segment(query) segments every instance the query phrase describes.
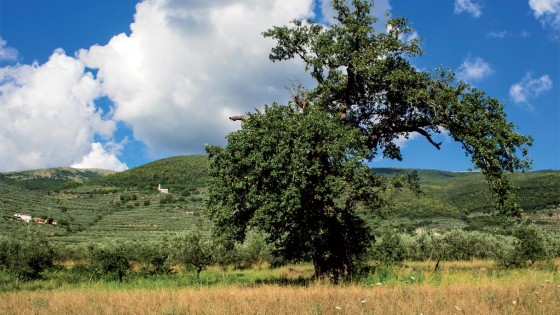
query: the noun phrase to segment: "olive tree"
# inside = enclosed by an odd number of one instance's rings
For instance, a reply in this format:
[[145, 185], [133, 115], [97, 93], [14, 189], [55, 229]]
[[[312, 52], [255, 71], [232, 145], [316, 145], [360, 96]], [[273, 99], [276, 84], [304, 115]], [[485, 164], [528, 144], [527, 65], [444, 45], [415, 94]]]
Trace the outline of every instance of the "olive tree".
[[202, 233], [200, 229], [192, 229], [178, 236], [173, 240], [174, 248], [171, 253], [173, 262], [182, 263], [189, 267], [193, 267], [196, 271], [196, 278], [199, 279], [201, 271], [213, 263], [213, 245], [209, 237], [207, 237]]
[[17, 233], [9, 238], [4, 238], [0, 239], [0, 267], [15, 277], [15, 285], [19, 285], [20, 280], [33, 279], [39, 278], [42, 272], [46, 269], [52, 266], [54, 256], [54, 252], [48, 241], [44, 237], [31, 233], [28, 232], [24, 233]]
[[131, 268], [131, 248], [126, 244], [114, 242], [103, 244], [88, 244], [88, 266], [92, 272], [92, 276], [97, 275], [103, 275], [116, 276], [119, 282], [122, 283], [125, 275]]

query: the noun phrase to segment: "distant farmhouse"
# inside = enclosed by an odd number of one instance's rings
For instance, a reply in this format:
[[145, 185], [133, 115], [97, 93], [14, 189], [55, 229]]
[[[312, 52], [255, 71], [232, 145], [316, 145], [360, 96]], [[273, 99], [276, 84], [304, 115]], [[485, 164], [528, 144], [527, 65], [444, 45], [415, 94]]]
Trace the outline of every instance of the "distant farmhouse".
[[23, 214], [21, 214], [17, 213], [12, 216], [17, 220], [24, 221], [24, 222], [28, 223], [33, 220], [31, 215]]
[[161, 188], [161, 184], [159, 184], [158, 187], [158, 191], [163, 194], [169, 194], [169, 189], [165, 189]]
[[44, 224], [57, 225], [57, 221], [51, 218], [47, 219], [44, 219], [36, 217], [32, 217], [31, 215], [17, 213], [13, 215], [14, 219], [28, 223], [32, 221], [39, 224]]

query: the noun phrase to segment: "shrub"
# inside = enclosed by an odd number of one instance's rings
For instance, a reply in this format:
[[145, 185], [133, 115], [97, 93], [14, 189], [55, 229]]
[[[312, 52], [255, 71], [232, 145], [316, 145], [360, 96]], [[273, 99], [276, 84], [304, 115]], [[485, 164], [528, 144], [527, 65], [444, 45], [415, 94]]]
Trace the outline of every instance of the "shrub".
[[33, 233], [26, 232], [21, 234], [17, 233], [13, 237], [9, 238], [0, 239], [0, 267], [15, 277], [17, 287], [20, 280], [35, 279], [39, 278], [42, 272], [46, 269], [52, 266], [52, 262], [54, 258], [54, 252], [50, 244], [45, 238]]
[[105, 245], [95, 244], [90, 244], [88, 247], [88, 265], [94, 275], [116, 275], [121, 284], [125, 275], [131, 267], [130, 260], [130, 252], [128, 246], [116, 243], [103, 244]]
[[381, 263], [389, 265], [394, 264], [400, 264], [405, 260], [406, 256], [406, 249], [403, 243], [399, 234], [393, 231], [386, 231], [380, 239], [374, 246], [373, 254], [374, 256], [373, 258]]

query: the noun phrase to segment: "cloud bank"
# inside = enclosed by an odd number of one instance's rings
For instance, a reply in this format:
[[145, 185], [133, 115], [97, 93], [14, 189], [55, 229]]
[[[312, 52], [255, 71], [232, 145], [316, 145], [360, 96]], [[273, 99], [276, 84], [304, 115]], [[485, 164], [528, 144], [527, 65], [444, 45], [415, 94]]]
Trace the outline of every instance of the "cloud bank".
[[[97, 45], [79, 51], [72, 57], [57, 49], [45, 64], [22, 65], [18, 64], [0, 68], [0, 164], [0, 171], [71, 165], [122, 170], [127, 166], [119, 160], [119, 150], [109, 150], [107, 144], [113, 142], [118, 121], [132, 128], [134, 139], [144, 142], [153, 158], [174, 154], [201, 153], [205, 143], [223, 144], [226, 133], [239, 128], [239, 123], [230, 122], [228, 117], [253, 110], [273, 101], [286, 102], [290, 96], [286, 88], [294, 79], [306, 84], [310, 80], [299, 60], [274, 64], [267, 58], [274, 41], [262, 38], [261, 33], [274, 25], [284, 25], [293, 19], [313, 18], [313, 0], [285, 0], [263, 1], [258, 0], [210, 1], [146, 0], [137, 4], [134, 21], [130, 27], [130, 35], [118, 34], [105, 45]], [[17, 51], [0, 39], [0, 60], [17, 61]], [[111, 109], [103, 112], [95, 102], [105, 96], [113, 103]]]
[[116, 130], [114, 121], [102, 119], [102, 112], [95, 108], [94, 100], [101, 95], [101, 86], [90, 73], [84, 72], [85, 68], [83, 63], [76, 59], [68, 56], [61, 50], [56, 50], [45, 64], [19, 65], [0, 68], [0, 141], [0, 171], [38, 168], [70, 165], [89, 152], [91, 141], [95, 135], [107, 138]]

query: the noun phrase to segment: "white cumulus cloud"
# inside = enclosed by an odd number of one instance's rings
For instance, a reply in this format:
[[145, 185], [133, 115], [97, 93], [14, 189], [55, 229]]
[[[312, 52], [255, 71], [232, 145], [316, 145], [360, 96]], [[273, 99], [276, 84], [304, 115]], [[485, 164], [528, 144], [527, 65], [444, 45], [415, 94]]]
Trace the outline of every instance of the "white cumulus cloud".
[[477, 2], [472, 0], [455, 0], [454, 13], [457, 14], [462, 13], [464, 12], [469, 14], [476, 18], [480, 17], [482, 13], [482, 9], [481, 5]]
[[529, 5], [533, 11], [535, 17], [540, 20], [543, 25], [547, 25], [551, 26], [554, 30], [560, 31], [560, 0], [529, 0]]
[[285, 87], [290, 85], [290, 80], [309, 80], [299, 60], [275, 65], [267, 59], [274, 41], [262, 37], [261, 33], [275, 25], [286, 25], [290, 20], [313, 17], [312, 0], [234, 1], [211, 1], [147, 0], [138, 4], [130, 35], [122, 34], [113, 37], [107, 45], [93, 47], [79, 52], [78, 56], [88, 67], [97, 69], [103, 92], [115, 103], [114, 119], [125, 122], [132, 127], [135, 139], [143, 141], [154, 156], [202, 152], [204, 143], [222, 144], [227, 133], [239, 127], [239, 122], [230, 122], [227, 116], [241, 114], [275, 100], [281, 102], [287, 101], [289, 94]]
[[97, 142], [91, 143], [91, 152], [82, 158], [82, 160], [78, 163], [71, 165], [71, 167], [84, 169], [85, 168], [89, 169], [93, 168], [102, 169], [107, 169], [117, 171], [123, 171], [128, 169], [127, 165], [119, 160], [115, 153], [107, 152], [101, 143]]
[[543, 93], [551, 89], [553, 84], [551, 78], [546, 74], [538, 78], [534, 79], [531, 73], [527, 73], [520, 81], [514, 84], [510, 87], [509, 94], [513, 101], [517, 103], [526, 103], [531, 109], [532, 107], [529, 103], [529, 101], [536, 98]]
[[67, 166], [79, 160], [89, 151], [94, 135], [109, 137], [115, 129], [115, 122], [101, 119], [102, 113], [95, 108], [94, 99], [100, 96], [101, 88], [99, 84], [90, 73], [84, 72], [84, 65], [80, 61], [68, 56], [61, 50], [56, 50], [45, 64], [22, 65], [0, 68], [0, 171], [50, 167], [57, 166]]
[[490, 75], [493, 71], [489, 63], [478, 57], [473, 58], [469, 56], [470, 57], [466, 58], [457, 71], [457, 75], [460, 80], [467, 81], [477, 81], [485, 78]]

